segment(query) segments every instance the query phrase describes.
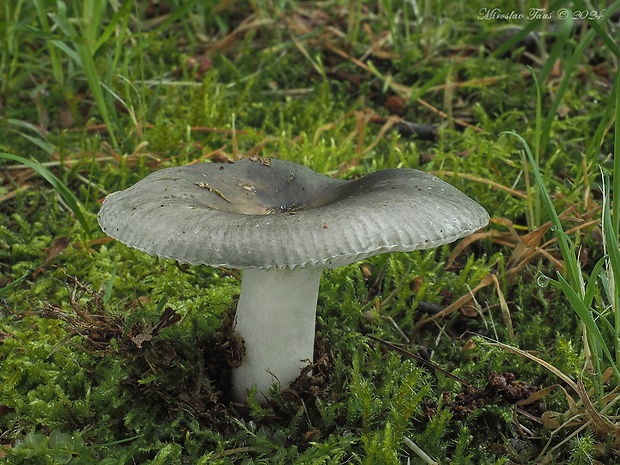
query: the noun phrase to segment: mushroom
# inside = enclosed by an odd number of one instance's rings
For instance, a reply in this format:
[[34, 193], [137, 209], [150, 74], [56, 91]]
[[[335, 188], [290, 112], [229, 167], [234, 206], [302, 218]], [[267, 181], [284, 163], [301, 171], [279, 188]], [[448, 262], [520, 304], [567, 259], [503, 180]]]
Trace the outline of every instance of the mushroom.
[[253, 386], [267, 398], [272, 385], [288, 386], [313, 359], [316, 305], [322, 269], [342, 266], [385, 252], [433, 248], [469, 235], [487, 224], [489, 217], [484, 208], [452, 186], [430, 174], [412, 169], [391, 169], [379, 171], [351, 181], [330, 178], [301, 165], [283, 160], [254, 157], [230, 163], [208, 163], [163, 169], [153, 173], [127, 189], [107, 196], [98, 215], [99, 224], [105, 233], [125, 244], [150, 254], [192, 264], [200, 264], [244, 270], [235, 320], [235, 332], [244, 342], [245, 354], [240, 366], [233, 369], [233, 398], [242, 401]]

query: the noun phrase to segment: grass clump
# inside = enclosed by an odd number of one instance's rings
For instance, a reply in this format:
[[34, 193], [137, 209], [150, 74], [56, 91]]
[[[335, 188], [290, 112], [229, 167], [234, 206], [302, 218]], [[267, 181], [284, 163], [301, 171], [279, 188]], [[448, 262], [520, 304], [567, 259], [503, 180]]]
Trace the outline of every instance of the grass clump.
[[[494, 21], [480, 18], [481, 1], [453, 6], [405, 2], [285, 3], [173, 2], [88, 2], [81, 4], [9, 1], [0, 9], [0, 364], [0, 463], [217, 463], [489, 463], [604, 463], [616, 460], [618, 360], [618, 205], [613, 196], [620, 188], [617, 46], [614, 41], [616, 3], [590, 19]], [[345, 180], [384, 168], [420, 168], [444, 178], [485, 206], [493, 217], [491, 226], [459, 244], [434, 251], [391, 254], [324, 273], [319, 299], [316, 354], [314, 370], [268, 404], [233, 404], [228, 394], [230, 367], [236, 357], [230, 317], [240, 285], [235, 271], [178, 265], [141, 254], [103, 236], [95, 220], [103, 196], [129, 186], [156, 169], [190, 163], [233, 160], [256, 155], [292, 160]], [[593, 6], [557, 1], [548, 10], [597, 11]]]

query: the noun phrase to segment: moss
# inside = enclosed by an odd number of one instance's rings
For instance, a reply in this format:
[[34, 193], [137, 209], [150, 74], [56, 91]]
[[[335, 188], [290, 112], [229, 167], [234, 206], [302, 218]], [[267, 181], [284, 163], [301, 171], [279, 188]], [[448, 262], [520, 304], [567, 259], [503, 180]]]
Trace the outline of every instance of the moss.
[[[536, 140], [535, 89], [525, 63], [540, 73], [541, 63], [530, 63], [521, 43], [507, 56], [490, 55], [487, 48], [510, 23], [478, 19], [485, 2], [429, 3], [422, 23], [409, 2], [358, 2], [354, 12], [301, 2], [271, 6], [264, 2], [238, 8], [194, 2], [170, 2], [161, 13], [144, 4], [104, 19], [95, 33], [102, 41], [94, 62], [106, 87], [105, 106], [112, 122], [107, 130], [95, 124], [102, 116], [77, 61], [47, 39], [53, 37], [72, 47], [67, 38], [41, 24], [34, 3], [19, 2], [0, 11], [0, 21], [21, 26], [0, 28], [0, 105], [6, 118], [0, 122], [0, 149], [45, 162], [79, 199], [94, 234], [88, 238], [55, 191], [24, 169], [2, 164], [0, 209], [0, 463], [399, 463], [418, 460], [412, 442], [439, 463], [506, 463], [519, 460], [534, 462], [550, 437], [555, 448], [545, 460], [572, 463], [611, 459], [613, 447], [587, 431], [556, 447], [573, 429], [552, 432], [516, 412], [524, 432], [514, 422], [515, 408], [490, 382], [497, 375], [512, 386], [547, 387], [559, 380], [542, 366], [489, 344], [489, 339], [509, 342], [532, 352], [577, 380], [585, 362], [579, 320], [557, 288], [538, 284], [540, 273], [553, 278], [556, 270], [548, 257], [536, 257], [514, 275], [509, 274], [515, 233], [522, 236], [547, 221], [539, 197], [527, 195], [531, 174], [511, 137], [496, 134], [509, 129]], [[299, 162], [323, 173], [349, 179], [383, 168], [414, 167], [437, 173], [484, 205], [497, 221], [487, 229], [495, 234], [475, 241], [446, 269], [452, 248], [385, 255], [324, 273], [319, 295], [316, 374], [267, 405], [234, 406], [225, 395], [229, 367], [220, 363], [239, 286], [237, 273], [202, 266], [186, 267], [148, 256], [111, 241], [97, 231], [96, 216], [103, 195], [131, 185], [154, 170], [167, 166], [256, 153]], [[580, 58], [570, 55], [583, 37], [575, 30], [558, 58], [561, 71], [577, 60], [550, 128], [549, 142], [539, 162], [559, 212], [576, 205], [566, 220], [571, 227], [596, 218], [600, 204], [598, 163], [609, 172], [612, 137], [592, 140], [610, 97], [609, 49], [593, 41]], [[372, 118], [391, 116], [383, 105], [388, 96], [403, 97], [406, 121], [441, 126], [434, 141], [406, 137]], [[469, 306], [419, 328], [419, 320], [465, 296], [490, 274], [496, 275], [516, 334], [511, 341], [496, 284], [480, 289]], [[604, 253], [597, 224], [578, 233], [585, 275]], [[543, 409], [566, 412], [565, 394], [556, 391], [521, 409], [540, 419]], [[544, 119], [564, 77], [551, 73], [541, 85]], [[204, 59], [212, 64], [202, 71], [186, 67], [187, 59]], [[596, 291], [596, 308], [605, 308], [606, 294]], [[70, 6], [65, 13], [80, 25], [79, 12]], [[545, 244], [545, 252], [559, 258], [556, 244]], [[64, 82], [58, 83], [54, 65], [60, 65]], [[441, 116], [433, 107], [469, 124]], [[85, 314], [99, 325], [84, 325]], [[115, 147], [110, 130], [121, 140]], [[547, 231], [540, 245], [553, 236]]]

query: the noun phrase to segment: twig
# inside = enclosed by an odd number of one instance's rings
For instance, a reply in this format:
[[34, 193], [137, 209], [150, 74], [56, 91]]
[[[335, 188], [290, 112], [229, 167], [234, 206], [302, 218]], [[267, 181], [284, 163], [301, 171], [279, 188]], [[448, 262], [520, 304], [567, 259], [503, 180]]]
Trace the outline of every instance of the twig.
[[[404, 137], [409, 137], [416, 135], [420, 140], [434, 141], [437, 135], [437, 130], [435, 126], [413, 123], [399, 118], [391, 127]], [[385, 124], [389, 119], [377, 116], [372, 116], [369, 122]]]
[[460, 383], [462, 385], [466, 387], [473, 387], [470, 383], [460, 378], [441, 367], [430, 361], [408, 351], [402, 348], [397, 345], [387, 341], [368, 335], [367, 337], [372, 340], [386, 346], [391, 349], [408, 358], [411, 358], [428, 367], [434, 370], [438, 371]]

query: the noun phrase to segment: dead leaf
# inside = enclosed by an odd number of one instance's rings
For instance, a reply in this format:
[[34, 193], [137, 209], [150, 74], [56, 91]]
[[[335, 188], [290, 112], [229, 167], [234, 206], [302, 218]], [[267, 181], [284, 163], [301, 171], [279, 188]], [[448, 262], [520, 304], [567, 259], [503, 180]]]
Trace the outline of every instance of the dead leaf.
[[153, 334], [155, 335], [162, 329], [172, 326], [181, 320], [182, 316], [174, 311], [171, 307], [167, 307], [162, 314], [158, 322], [153, 329]]
[[479, 313], [474, 299], [470, 297], [459, 309], [459, 313], [463, 316], [469, 318], [476, 318], [480, 315]]
[[64, 251], [69, 245], [71, 241], [69, 238], [64, 237], [60, 237], [56, 239], [51, 247], [45, 249], [47, 253], [47, 255], [44, 261], [44, 264], [48, 264], [52, 260], [59, 255], [64, 252]]
[[153, 335], [151, 330], [147, 328], [142, 332], [136, 336], [133, 336], [130, 338], [134, 343], [138, 349], [142, 349], [142, 344], [151, 340], [153, 336]]
[[401, 97], [396, 95], [389, 95], [384, 104], [384, 108], [386, 108], [391, 114], [400, 116], [404, 115], [407, 110], [407, 104], [405, 100]]

